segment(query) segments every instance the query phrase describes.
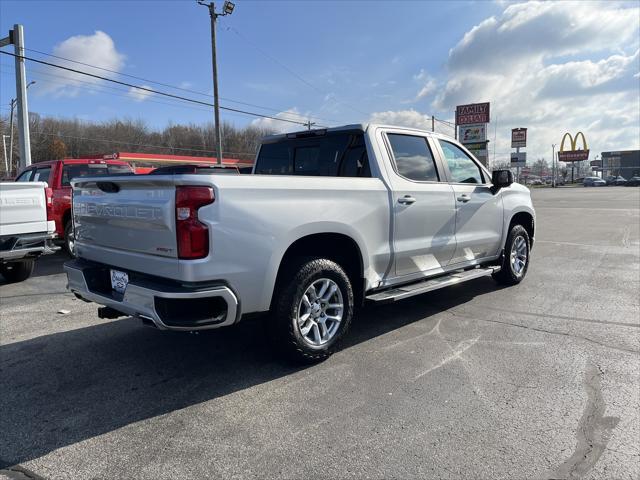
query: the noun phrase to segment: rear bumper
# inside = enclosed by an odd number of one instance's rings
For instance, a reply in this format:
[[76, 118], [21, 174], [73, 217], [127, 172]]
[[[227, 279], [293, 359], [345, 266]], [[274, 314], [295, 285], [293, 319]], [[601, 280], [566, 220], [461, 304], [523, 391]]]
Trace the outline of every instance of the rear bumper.
[[0, 237], [0, 260], [6, 262], [19, 260], [26, 257], [36, 257], [40, 255], [54, 253], [58, 248], [54, 246], [52, 241], [56, 237], [56, 233], [33, 233], [18, 235], [8, 235]]
[[236, 323], [240, 312], [237, 296], [227, 285], [184, 285], [135, 273], [129, 271], [129, 282], [123, 295], [111, 290], [109, 271], [111, 267], [101, 264], [77, 259], [64, 264], [68, 280], [68, 290], [85, 300], [109, 307], [123, 314], [151, 321], [158, 329], [189, 331], [219, 328]]

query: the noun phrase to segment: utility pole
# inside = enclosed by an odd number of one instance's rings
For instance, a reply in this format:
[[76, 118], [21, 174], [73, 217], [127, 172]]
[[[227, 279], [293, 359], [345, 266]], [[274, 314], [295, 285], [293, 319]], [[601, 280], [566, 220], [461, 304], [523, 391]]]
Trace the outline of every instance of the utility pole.
[[216, 131], [216, 143], [217, 165], [222, 164], [222, 141], [221, 128], [219, 116], [218, 74], [217, 69], [216, 33], [216, 21], [218, 16], [230, 15], [234, 11], [235, 4], [227, 0], [223, 5], [223, 9], [222, 13], [216, 13], [214, 1], [208, 4], [201, 0], [197, 0], [197, 3], [207, 7], [209, 11], [211, 24], [212, 61], [213, 77], [214, 103], [214, 127]]
[[556, 188], [556, 177], [557, 173], [556, 171], [555, 154], [555, 150], [556, 144], [552, 144], [552, 188]]
[[312, 126], [316, 124], [316, 122], [311, 122], [310, 118], [306, 123], [306, 125], [309, 131], [310, 131]]
[[19, 137], [20, 155], [21, 168], [31, 165], [31, 158], [29, 128], [28, 106], [27, 101], [26, 76], [24, 56], [24, 33], [22, 25], [15, 24], [12, 33], [10, 31], [14, 46], [15, 58], [17, 109]]
[[[12, 159], [13, 153], [13, 127], [14, 123], [13, 118], [14, 112], [14, 108], [17, 102], [17, 99], [12, 99], [11, 101], [10, 134], [10, 139], [9, 160], [9, 164], [12, 170], [13, 168], [13, 163]], [[35, 79], [34, 81], [29, 82], [26, 86], [26, 90], [32, 85], [36, 83]]]
[[431, 117], [431, 122], [432, 132], [435, 132], [435, 118], [433, 114]]

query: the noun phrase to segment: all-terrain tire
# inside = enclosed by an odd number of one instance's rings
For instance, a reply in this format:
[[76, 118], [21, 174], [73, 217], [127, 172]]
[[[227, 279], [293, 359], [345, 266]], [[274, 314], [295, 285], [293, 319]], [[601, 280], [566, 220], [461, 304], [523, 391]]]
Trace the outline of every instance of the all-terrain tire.
[[64, 238], [64, 248], [68, 255], [73, 258], [75, 257], [74, 248], [75, 241], [74, 236], [72, 221], [69, 219], [65, 225]]
[[[306, 258], [298, 261], [286, 271], [276, 290], [270, 328], [272, 342], [279, 352], [289, 359], [297, 363], [315, 363], [326, 359], [338, 349], [340, 342], [348, 332], [353, 315], [354, 305], [354, 297], [351, 283], [347, 275], [340, 265], [331, 260], [320, 258]], [[321, 345], [313, 345], [304, 337], [298, 324], [298, 315], [303, 297], [312, 284], [327, 278], [337, 286], [342, 297], [342, 318], [332, 337], [325, 343]]]
[[0, 272], [7, 282], [11, 283], [15, 283], [23, 281], [30, 277], [33, 271], [35, 263], [35, 259], [28, 259], [9, 263], [0, 266]]
[[[495, 281], [501, 284], [510, 286], [518, 284], [523, 280], [527, 273], [531, 257], [530, 252], [531, 241], [527, 231], [522, 225], [517, 224], [511, 226], [505, 245], [500, 271], [492, 275]], [[518, 263], [513, 260], [514, 245], [517, 241], [523, 247], [526, 255], [526, 259], [523, 266], [518, 269]]]

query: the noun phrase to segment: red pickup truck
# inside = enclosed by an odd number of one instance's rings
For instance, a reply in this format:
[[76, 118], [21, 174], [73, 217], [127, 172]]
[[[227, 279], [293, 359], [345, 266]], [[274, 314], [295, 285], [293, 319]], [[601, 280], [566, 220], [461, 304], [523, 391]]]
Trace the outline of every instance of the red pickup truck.
[[41, 162], [32, 165], [23, 170], [17, 177], [15, 182], [47, 182], [49, 186], [46, 190], [48, 220], [54, 220], [58, 239], [63, 240], [65, 249], [72, 256], [74, 243], [71, 219], [71, 189], [70, 182], [73, 178], [120, 174], [132, 174], [133, 170], [129, 164], [123, 161], [115, 160], [81, 159], [66, 159]]

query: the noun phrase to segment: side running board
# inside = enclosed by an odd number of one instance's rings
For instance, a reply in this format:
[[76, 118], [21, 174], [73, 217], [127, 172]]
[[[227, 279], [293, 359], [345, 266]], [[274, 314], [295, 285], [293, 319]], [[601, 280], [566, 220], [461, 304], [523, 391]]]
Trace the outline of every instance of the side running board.
[[493, 266], [491, 267], [479, 268], [463, 271], [457, 271], [446, 275], [431, 279], [423, 280], [413, 283], [370, 294], [366, 296], [366, 300], [381, 303], [392, 302], [453, 285], [475, 279], [481, 277], [490, 275], [501, 270], [501, 266]]

